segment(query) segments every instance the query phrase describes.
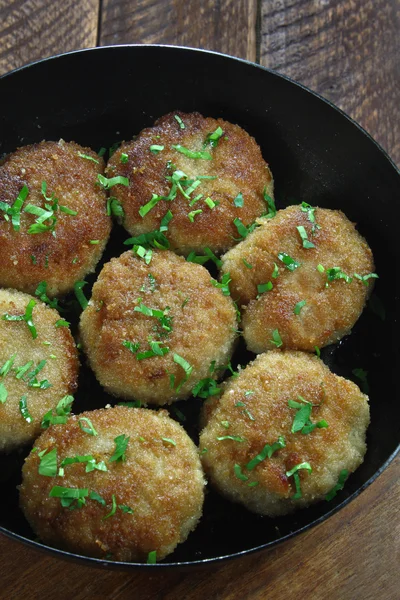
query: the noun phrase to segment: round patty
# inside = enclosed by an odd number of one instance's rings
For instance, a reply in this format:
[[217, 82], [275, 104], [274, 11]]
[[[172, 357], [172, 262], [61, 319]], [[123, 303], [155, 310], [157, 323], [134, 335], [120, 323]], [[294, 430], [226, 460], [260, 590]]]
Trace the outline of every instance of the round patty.
[[84, 148], [73, 142], [44, 142], [19, 148], [5, 158], [0, 167], [0, 286], [11, 287], [33, 294], [39, 282], [46, 280], [48, 284], [48, 296], [54, 296], [70, 292], [75, 282], [94, 270], [107, 242], [111, 227], [110, 217], [106, 215], [106, 194], [99, 184], [97, 175], [104, 172], [104, 161], [88, 148]]
[[[44, 415], [53, 409], [64, 396], [74, 393], [77, 387], [78, 361], [75, 343], [68, 327], [56, 326], [61, 317], [56, 310], [50, 308], [40, 301], [26, 294], [12, 290], [0, 290], [0, 450], [9, 451], [33, 440], [41, 431], [41, 422]], [[5, 320], [4, 316], [10, 319], [27, 315], [29, 321], [29, 306], [33, 307], [30, 328], [25, 320]]]
[[[196, 526], [201, 516], [204, 496], [204, 479], [197, 448], [180, 425], [171, 419], [165, 411], [117, 407], [87, 412], [71, 417], [65, 425], [55, 425], [39, 437], [23, 468], [23, 480], [20, 491], [20, 506], [33, 529], [43, 542], [80, 554], [120, 561], [146, 561], [149, 555], [160, 560], [172, 552], [179, 543], [185, 541], [188, 535]], [[42, 453], [52, 453], [56, 449], [57, 460], [50, 475], [55, 475], [65, 458], [84, 457], [85, 462], [63, 465], [64, 476], [44, 476], [38, 471]], [[62, 507], [60, 497], [50, 497], [50, 492], [56, 486], [71, 489], [83, 490], [82, 502], [71, 500], [72, 506]], [[89, 460], [99, 466], [87, 472], [91, 467]], [[85, 432], [82, 428], [92, 431], [93, 435]]]
[[[173, 215], [166, 234], [172, 249], [184, 254], [208, 247], [215, 252], [225, 251], [233, 245], [239, 236], [233, 220], [238, 219], [247, 226], [268, 209], [264, 195], [264, 189], [271, 198], [273, 194], [272, 175], [255, 140], [240, 127], [220, 119], [206, 118], [198, 113], [173, 112], [157, 120], [154, 126], [143, 130], [134, 141], [124, 142], [109, 161], [106, 171], [110, 178], [118, 175], [129, 178], [129, 186], [115, 185], [110, 192], [122, 203], [125, 214], [123, 222], [126, 229], [134, 236], [159, 229], [164, 216], [170, 209]], [[215, 140], [209, 140], [210, 134], [214, 134]], [[191, 152], [200, 157], [192, 159]], [[155, 196], [170, 198], [157, 200]], [[153, 199], [154, 206], [147, 204]]]
[[276, 350], [260, 355], [241, 372], [239, 377], [231, 379], [218, 403], [208, 413], [208, 422], [200, 436], [200, 448], [206, 473], [218, 491], [232, 501], [241, 503], [254, 512], [270, 516], [285, 514], [323, 499], [338, 483], [361, 464], [366, 450], [365, 435], [369, 420], [368, 399], [355, 384], [330, 372], [321, 360], [309, 354], [296, 351], [281, 352]]
[[230, 297], [223, 295], [222, 290], [213, 285], [208, 271], [202, 266], [189, 262], [169, 251], [154, 251], [150, 265], [129, 250], [104, 266], [94, 287], [92, 297], [88, 306], [81, 315], [80, 328], [83, 347], [97, 378], [107, 391], [119, 397], [160, 405], [189, 397], [194, 386], [204, 379], [215, 377], [217, 367], [227, 363], [232, 353], [236, 332], [236, 310]]
[[274, 348], [282, 343], [282, 347], [310, 351], [337, 341], [350, 332], [361, 313], [372, 288], [374, 279], [368, 277], [374, 270], [372, 253], [366, 241], [341, 211], [293, 206], [277, 212], [274, 218], [262, 221], [261, 225], [242, 242], [223, 256], [222, 274], [230, 273], [232, 298], [245, 306], [242, 323], [247, 346], [252, 352], [259, 353]]

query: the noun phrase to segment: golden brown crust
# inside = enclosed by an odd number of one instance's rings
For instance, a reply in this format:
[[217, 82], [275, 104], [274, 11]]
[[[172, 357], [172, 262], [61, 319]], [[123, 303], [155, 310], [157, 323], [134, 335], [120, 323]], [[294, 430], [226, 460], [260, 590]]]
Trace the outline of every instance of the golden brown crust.
[[[149, 552], [157, 551], [157, 561], [172, 552], [178, 543], [183, 542], [201, 517], [204, 494], [204, 478], [196, 447], [181, 426], [170, 418], [166, 412], [122, 407], [90, 411], [71, 417], [67, 424], [53, 426], [36, 441], [35, 450], [27, 457], [23, 469], [23, 481], [20, 491], [20, 504], [30, 524], [43, 542], [81, 554], [121, 561], [146, 561]], [[64, 469], [64, 477], [46, 477], [38, 474], [39, 452], [57, 448], [58, 468], [65, 457], [92, 455], [98, 463], [103, 460], [108, 471], [95, 470], [86, 474], [86, 463], [66, 465]], [[55, 485], [70, 488], [87, 489], [100, 495], [105, 501], [105, 506], [87, 496], [84, 507], [71, 510], [62, 507], [59, 498], [49, 498], [50, 491]], [[116, 448], [115, 438], [121, 435], [130, 436], [124, 461], [109, 461]], [[98, 435], [88, 435], [78, 426], [81, 418], [89, 418]], [[116, 513], [105, 520], [104, 517], [111, 512], [113, 495], [117, 505]], [[121, 511], [121, 504], [133, 510], [132, 514]]]
[[[367, 243], [355, 229], [354, 225], [339, 211], [316, 208], [315, 213], [316, 223], [321, 227], [312, 233], [313, 225], [299, 206], [292, 206], [278, 212], [272, 220], [262, 220], [263, 224], [238, 245], [223, 256], [222, 273], [230, 272], [232, 297], [242, 305], [247, 305], [244, 311], [243, 322], [244, 335], [249, 349], [257, 353], [274, 348], [272, 336], [274, 329], [278, 330], [284, 347], [310, 351], [337, 341], [350, 332], [361, 313], [373, 286], [373, 279], [368, 280], [368, 286], [354, 277], [354, 273], [365, 275], [374, 271], [372, 252]], [[342, 278], [328, 282], [326, 270], [337, 266], [354, 280], [348, 283]], [[277, 255], [283, 252], [296, 260], [301, 265], [293, 271], [289, 271]], [[305, 227], [310, 242], [315, 243], [315, 248], [304, 248], [298, 231], [297, 226]], [[258, 284], [273, 283], [273, 289], [258, 295]], [[306, 300], [298, 315], [293, 312], [296, 304]], [[279, 276], [273, 277], [275, 264], [279, 269]], [[318, 271], [318, 265], [325, 267], [325, 272]], [[253, 267], [246, 267], [244, 260]]]
[[[203, 466], [211, 481], [223, 495], [234, 501], [242, 503], [253, 511], [272, 516], [289, 512], [322, 499], [336, 485], [341, 471], [345, 468], [351, 473], [362, 463], [366, 449], [365, 434], [369, 421], [368, 399], [354, 383], [333, 374], [321, 360], [306, 353], [294, 351], [271, 351], [259, 356], [243, 370], [238, 378], [232, 378], [200, 436]], [[311, 423], [326, 420], [328, 428], [317, 428], [308, 434], [290, 432], [297, 411], [287, 405], [289, 399], [300, 402], [299, 395], [312, 404]], [[249, 461], [259, 454], [266, 444], [273, 445], [282, 435], [286, 445], [261, 462], [252, 470], [245, 468]], [[309, 462], [313, 472], [299, 471], [302, 494], [301, 499], [294, 499], [295, 487], [293, 476], [287, 477], [286, 472], [302, 462]], [[247, 480], [242, 482], [234, 473], [234, 464], [239, 465]], [[244, 442], [216, 439], [228, 435], [241, 437]], [[258, 482], [255, 487], [248, 486]]]
[[[0, 369], [14, 355], [12, 367], [8, 374], [0, 378], [0, 383], [6, 388], [8, 395], [6, 401], [0, 404], [0, 450], [9, 451], [31, 441], [41, 433], [41, 420], [45, 413], [54, 408], [63, 396], [74, 393], [77, 389], [78, 361], [76, 346], [68, 327], [56, 327], [55, 324], [60, 318], [59, 312], [50, 308], [37, 299], [33, 311], [33, 320], [37, 333], [37, 338], [33, 339], [32, 335], [24, 321], [7, 321], [2, 318], [4, 314], [23, 315], [32, 296], [13, 290], [0, 290]], [[47, 379], [52, 386], [46, 389], [36, 388], [28, 385], [28, 376], [42, 360], [47, 361], [36, 377], [39, 382]], [[27, 406], [33, 422], [28, 423], [23, 417], [19, 408], [19, 401], [25, 395]], [[24, 377], [18, 379], [16, 369], [25, 365], [32, 362]]]
[[[221, 119], [206, 118], [198, 113], [173, 112], [158, 119], [153, 127], [144, 129], [134, 141], [123, 143], [110, 160], [106, 170], [109, 177], [121, 175], [129, 178], [130, 186], [115, 185], [111, 193], [121, 201], [125, 212], [124, 226], [133, 236], [159, 229], [162, 218], [169, 209], [174, 214], [167, 235], [172, 249], [185, 254], [208, 247], [217, 252], [225, 251], [235, 243], [238, 233], [233, 221], [239, 217], [246, 226], [267, 210], [262, 190], [266, 187], [268, 195], [273, 196], [273, 184], [271, 172], [261, 155], [260, 149], [254, 139], [238, 126]], [[171, 201], [161, 200], [143, 219], [139, 214], [140, 207], [148, 203], [154, 194], [168, 196], [171, 185], [165, 176], [171, 176], [174, 170], [166, 167], [169, 160], [192, 180], [199, 174], [218, 178], [211, 180], [202, 180], [201, 185], [190, 195], [193, 200], [200, 192], [204, 196], [193, 205], [178, 191], [176, 199]], [[215, 131], [220, 126], [224, 133], [215, 149], [208, 145], [205, 149], [213, 155], [213, 160], [191, 159], [173, 149], [172, 145], [180, 145], [195, 151], [201, 151], [207, 135]], [[233, 202], [240, 192], [244, 196], [243, 208], [236, 207]], [[155, 155], [149, 149], [151, 145], [164, 145], [164, 150]], [[211, 210], [204, 201], [208, 196], [219, 205]], [[192, 224], [187, 214], [194, 210], [203, 210], [201, 214], [195, 216]], [[177, 114], [186, 126], [182, 129], [175, 118]], [[121, 153], [128, 154], [127, 163], [121, 163]]]
[[[210, 275], [204, 267], [191, 263], [169, 251], [154, 251], [149, 265], [129, 251], [105, 264], [93, 289], [91, 301], [81, 316], [80, 330], [84, 349], [100, 383], [111, 393], [117, 396], [160, 405], [189, 397], [193, 388], [199, 380], [210, 376], [209, 369], [211, 361], [216, 361], [216, 366], [228, 363], [232, 352], [235, 338], [236, 314], [232, 300], [212, 285]], [[161, 342], [161, 347], [169, 347], [169, 352], [163, 356], [155, 356], [141, 360], [122, 344], [125, 340], [134, 344], [140, 343], [140, 353], [150, 350], [149, 339]], [[164, 330], [159, 320], [135, 310], [140, 304], [139, 298], [145, 307], [162, 311], [171, 319], [171, 332]], [[174, 360], [175, 353], [185, 359], [194, 369], [185, 383], [185, 369]], [[171, 377], [175, 379], [171, 388]]]
[[[90, 149], [82, 147], [75, 143], [61, 140], [57, 142], [43, 142], [19, 148], [5, 158], [0, 167], [0, 201], [12, 206], [24, 185], [28, 186], [29, 192], [22, 209], [20, 231], [15, 231], [10, 221], [6, 222], [0, 210], [0, 285], [33, 293], [40, 281], [46, 280], [48, 284], [48, 295], [53, 296], [66, 293], [72, 289], [75, 282], [94, 270], [107, 242], [111, 227], [111, 220], [106, 214], [106, 194], [97, 183], [97, 174], [104, 172], [104, 160]], [[24, 211], [24, 207], [29, 203], [44, 208], [45, 201], [41, 191], [43, 180], [47, 185], [47, 198], [54, 194], [60, 205], [78, 212], [74, 217], [58, 210], [54, 236], [50, 231], [29, 235], [28, 230], [37, 217]], [[91, 157], [99, 163], [80, 157], [78, 152]], [[90, 240], [99, 240], [98, 244], [91, 244]]]

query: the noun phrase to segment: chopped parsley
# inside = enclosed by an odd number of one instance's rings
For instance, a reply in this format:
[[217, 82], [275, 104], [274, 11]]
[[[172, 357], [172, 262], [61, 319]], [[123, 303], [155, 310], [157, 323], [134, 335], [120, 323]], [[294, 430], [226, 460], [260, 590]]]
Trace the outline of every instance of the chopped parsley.
[[221, 282], [219, 282], [211, 277], [211, 282], [213, 286], [221, 290], [224, 296], [230, 296], [229, 282], [230, 283], [231, 282], [230, 273], [225, 273], [222, 277]]
[[257, 299], [262, 294], [273, 289], [273, 285], [271, 281], [269, 281], [269, 282], [261, 284], [258, 284], [257, 287], [258, 294]]
[[99, 161], [96, 159], [90, 156], [79, 151], [78, 152], [78, 156], [87, 160], [90, 161], [95, 162], [93, 163], [99, 164]]
[[321, 420], [316, 423], [312, 423], [310, 419], [312, 411], [313, 405], [300, 396], [298, 396], [299, 402], [292, 400], [287, 401], [290, 408], [296, 409], [296, 413], [292, 425], [291, 432], [294, 433], [300, 432], [305, 435], [311, 433], [316, 428], [327, 428], [328, 424], [325, 420]]
[[123, 434], [118, 436], [114, 439], [115, 445], [115, 450], [112, 456], [110, 457], [109, 462], [114, 462], [112, 461], [121, 462], [126, 462], [126, 452], [130, 437]]
[[39, 474], [44, 476], [53, 477], [57, 476], [57, 450], [58, 449], [54, 448], [48, 452], [47, 449], [43, 451], [38, 454], [40, 461], [38, 469]]
[[149, 147], [150, 152], [151, 152], [156, 155], [160, 153], [160, 152], [164, 150], [164, 145], [158, 145], [154, 144]]
[[315, 248], [314, 244], [308, 240], [308, 236], [304, 226], [297, 226], [297, 230], [301, 238], [303, 247], [307, 249]]
[[104, 520], [112, 516], [116, 513], [117, 505], [116, 499], [114, 493], [112, 496], [112, 507], [110, 512], [101, 519]]
[[63, 319], [60, 319], [55, 322], [55, 326], [56, 328], [63, 327], [68, 327], [70, 324], [71, 323]]
[[296, 490], [295, 495], [294, 493], [293, 499], [298, 499], [302, 497], [302, 494], [299, 474], [298, 471], [301, 470], [307, 470], [310, 474], [312, 471], [312, 467], [308, 462], [304, 462], [298, 464], [289, 471], [286, 472], [286, 477], [290, 477], [293, 476], [295, 484]]
[[116, 197], [112, 196], [110, 196], [107, 200], [106, 208], [106, 212], [107, 216], [111, 216], [112, 215], [118, 218], [124, 218], [124, 211], [122, 206], [120, 202]]
[[176, 391], [178, 392], [182, 386], [189, 378], [190, 377], [193, 370], [193, 366], [187, 361], [183, 357], [176, 353], [174, 353], [173, 357], [173, 361], [177, 364], [185, 371], [185, 375], [181, 382], [177, 385]]
[[208, 144], [210, 144], [214, 149], [218, 144], [220, 139], [223, 135], [224, 132], [220, 126], [218, 126], [215, 131], [208, 134], [206, 138], [204, 143], [204, 147]]
[[210, 153], [206, 151], [193, 151], [179, 144], [175, 145], [170, 146], [178, 152], [182, 154], [188, 158], [193, 159], [212, 160], [212, 157]]
[[25, 314], [23, 315], [11, 315], [7, 314], [7, 313], [3, 315], [2, 319], [8, 321], [25, 321], [31, 334], [33, 339], [37, 339], [37, 331], [35, 326], [33, 322], [33, 309], [36, 305], [36, 301], [31, 299], [26, 307]]
[[176, 442], [173, 439], [165, 437], [163, 437], [161, 438], [163, 442], [169, 445], [176, 446]]
[[234, 466], [234, 473], [237, 478], [242, 481], [246, 481], [250, 478], [243, 473], [240, 465], [236, 463]]
[[349, 475], [349, 471], [346, 469], [342, 469], [339, 475], [338, 482], [328, 493], [325, 497], [326, 500], [329, 501], [333, 499], [337, 494], [337, 493], [343, 489], [345, 482], [347, 479]]
[[123, 346], [129, 349], [132, 354], [136, 354], [138, 351], [140, 347], [140, 343], [138, 342], [134, 343], [130, 341], [126, 340], [123, 340], [122, 343]]
[[[147, 564], [156, 564], [157, 560], [157, 554], [156, 550], [155, 550], [148, 553], [147, 562]], [[177, 115], [175, 115], [175, 118], [178, 119]], [[183, 127], [181, 128], [184, 128], [184, 126], [182, 122]], [[181, 123], [180, 124], [181, 126]]]
[[234, 205], [234, 206], [239, 207], [243, 207], [244, 201], [243, 196], [241, 192], [239, 192], [239, 194], [235, 197], [233, 201]]
[[110, 178], [108, 178], [100, 174], [97, 175], [98, 182], [97, 182], [104, 190], [108, 190], [114, 186], [117, 185], [122, 185], [128, 188], [129, 184], [129, 180], [127, 177], [121, 176], [117, 176]]
[[82, 507], [86, 503], [85, 499], [89, 494], [89, 490], [86, 488], [82, 489], [76, 488], [68, 488], [60, 486], [55, 486], [50, 490], [49, 497], [59, 498], [62, 506], [70, 509]]
[[315, 212], [316, 208], [305, 202], [302, 202], [301, 207], [301, 211], [307, 213], [308, 220], [313, 224], [311, 233], [314, 234], [315, 230], [321, 228], [316, 222], [315, 216]]
[[244, 239], [257, 227], [256, 223], [250, 224], [252, 225], [247, 226], [242, 222], [240, 218], [236, 217], [233, 222], [237, 230], [240, 237], [239, 240]]
[[8, 222], [10, 217], [13, 228], [16, 232], [20, 231], [20, 221], [21, 209], [23, 204], [29, 193], [28, 187], [24, 184], [12, 206], [11, 206], [4, 202], [0, 202], [0, 210], [4, 212], [4, 217]]
[[263, 196], [268, 208], [268, 212], [265, 216], [269, 218], [274, 218], [277, 212], [274, 200], [273, 199], [266, 191], [266, 187], [264, 187], [263, 194]]
[[224, 436], [219, 436], [216, 438], [218, 441], [231, 440], [237, 442], [245, 442], [245, 440], [243, 437], [234, 435], [228, 435]]
[[20, 400], [19, 403], [19, 409], [22, 416], [27, 423], [32, 423], [33, 419], [29, 411], [27, 404], [27, 396], [23, 395]]
[[278, 348], [282, 346], [283, 344], [281, 337], [279, 333], [278, 329], [274, 329], [272, 333], [272, 338], [270, 341]]
[[83, 292], [82, 289], [87, 283], [86, 281], [78, 281], [74, 283], [74, 289], [75, 295], [82, 309], [85, 310], [88, 305], [88, 301]]
[[249, 264], [245, 258], [242, 258], [242, 260], [243, 264], [247, 267], [245, 268], [252, 269], [253, 267], [254, 266], [250, 264], [250, 262]]
[[297, 261], [287, 254], [283, 252], [282, 252], [278, 254], [278, 259], [285, 265], [288, 270], [293, 271], [301, 265]]
[[301, 310], [306, 304], [306, 300], [302, 300], [297, 303], [296, 304], [293, 310], [293, 311], [295, 315], [299, 315], [301, 311]]
[[55, 409], [55, 416], [52, 409], [45, 414], [41, 422], [41, 427], [45, 429], [54, 424], [63, 424], [67, 422], [69, 415], [70, 417], [71, 408], [74, 398], [70, 395], [66, 395], [59, 401]]
[[59, 309], [58, 302], [56, 298], [52, 300], [50, 300], [47, 294], [47, 281], [43, 281], [38, 284], [38, 285], [35, 291], [35, 295], [38, 296], [41, 301], [47, 304], [52, 308], [54, 308]]
[[379, 276], [375, 273], [370, 273], [363, 275], [359, 275], [358, 273], [354, 273], [354, 278], [358, 279], [364, 283], [367, 287], [369, 284], [369, 279], [374, 278], [379, 278]]
[[174, 117], [179, 125], [180, 129], [185, 129], [185, 125], [182, 120], [180, 116], [178, 115], [174, 115]]
[[197, 209], [199, 210], [196, 210], [189, 212], [187, 216], [188, 216], [189, 221], [193, 223], [196, 216], [202, 213], [204, 211], [201, 209]]
[[221, 392], [221, 388], [218, 387], [217, 383], [214, 379], [210, 378], [204, 378], [199, 381], [195, 386], [192, 391], [193, 397], [207, 398], [211, 396], [219, 394]]
[[1, 381], [0, 383], [0, 403], [4, 404], [6, 401], [8, 396], [8, 392], [5, 386]]
[[128, 154], [122, 152], [120, 155], [120, 161], [122, 164], [126, 164], [128, 161]]
[[331, 282], [335, 280], [342, 279], [347, 283], [352, 283], [350, 282], [354, 279], [353, 278], [342, 271], [340, 267], [333, 267], [326, 270], [327, 279], [330, 283]]
[[273, 445], [266, 444], [260, 453], [257, 455], [247, 463], [246, 467], [248, 470], [252, 470], [259, 464], [267, 458], [271, 458], [274, 453], [280, 449], [285, 447], [286, 445], [284, 438], [280, 436], [277, 441], [272, 444]]
[[92, 436], [97, 436], [98, 434], [89, 418], [85, 417], [81, 417], [78, 421], [78, 424], [81, 430], [86, 433]]
[[1, 377], [5, 377], [8, 374], [12, 367], [15, 360], [16, 354], [14, 354], [7, 360], [1, 368], [0, 371], [0, 375]]

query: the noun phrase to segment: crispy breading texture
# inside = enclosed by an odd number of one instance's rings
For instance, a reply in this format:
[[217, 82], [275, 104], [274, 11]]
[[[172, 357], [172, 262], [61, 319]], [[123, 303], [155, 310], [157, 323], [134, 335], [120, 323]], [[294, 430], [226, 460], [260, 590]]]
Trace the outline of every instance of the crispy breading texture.
[[[129, 178], [129, 187], [114, 185], [111, 192], [121, 203], [125, 213], [124, 226], [133, 236], [159, 229], [162, 218], [169, 209], [174, 214], [167, 235], [172, 249], [184, 254], [194, 251], [201, 252], [205, 246], [216, 252], [227, 251], [239, 236], [233, 221], [238, 217], [247, 226], [266, 211], [266, 203], [263, 194], [265, 188], [269, 196], [273, 197], [273, 182], [271, 173], [255, 140], [239, 126], [220, 119], [206, 118], [198, 113], [173, 112], [157, 120], [154, 126], [143, 130], [135, 140], [123, 143], [108, 162], [106, 171], [109, 177], [120, 175]], [[154, 194], [168, 198], [172, 186], [171, 175], [180, 170], [195, 184], [200, 183], [186, 198], [179, 189], [174, 200], [160, 200], [143, 218], [138, 211], [151, 200]], [[179, 146], [198, 152], [207, 152], [212, 159], [189, 158], [171, 146]], [[214, 147], [206, 141], [208, 136], [220, 128], [224, 131]], [[243, 197], [243, 206], [235, 206], [234, 200], [241, 193]], [[164, 149], [155, 154], [149, 149], [153, 146], [160, 146]], [[187, 214], [197, 210], [203, 211], [193, 217], [192, 223]], [[209, 197], [217, 205], [211, 209], [205, 202]], [[183, 192], [190, 188], [181, 180]], [[127, 155], [127, 162], [121, 162], [122, 153]], [[184, 125], [183, 129], [175, 118], [179, 117]], [[212, 179], [206, 179], [195, 179], [204, 176]], [[198, 201], [193, 199], [202, 194]]]
[[[6, 314], [13, 316], [24, 315], [26, 308], [32, 297], [24, 293], [13, 290], [0, 290], [0, 370], [12, 358], [10, 369], [5, 369], [0, 377], [0, 383], [7, 392], [7, 397], [0, 405], [0, 451], [9, 451], [30, 442], [41, 433], [41, 421], [46, 412], [55, 407], [60, 399], [68, 394], [73, 394], [77, 388], [78, 368], [78, 359], [75, 343], [68, 327], [56, 327], [55, 323], [60, 319], [60, 314], [37, 299], [33, 311], [32, 320], [37, 332], [37, 338], [34, 339], [25, 321], [7, 321], [2, 318]], [[20, 399], [25, 397], [28, 411], [31, 418], [31, 423], [25, 419], [19, 407]], [[33, 386], [35, 378], [38, 383], [47, 380], [51, 387], [44, 389]], [[31, 375], [41, 362], [45, 361], [43, 368], [35, 375]], [[17, 369], [24, 366], [28, 367], [22, 375]]]
[[[140, 400], [145, 403], [161, 405], [189, 397], [194, 386], [202, 379], [216, 376], [216, 369], [230, 360], [236, 335], [236, 311], [230, 296], [224, 296], [221, 290], [213, 286], [209, 272], [202, 266], [189, 262], [169, 251], [154, 251], [150, 265], [129, 251], [113, 259], [104, 266], [94, 287], [90, 303], [81, 315], [80, 330], [84, 350], [99, 381], [107, 391], [119, 397]], [[141, 353], [151, 351], [151, 342], [157, 342], [159, 349], [168, 348], [164, 356], [158, 355], [140, 359]], [[157, 310], [156, 316], [146, 314], [146, 309]], [[180, 364], [177, 355], [185, 360], [190, 366]], [[214, 360], [216, 368], [210, 373], [210, 365]], [[133, 348], [124, 346], [130, 342]]]
[[[157, 560], [161, 560], [175, 549], [197, 525], [202, 513], [205, 483], [197, 448], [181, 426], [170, 418], [167, 412], [120, 407], [90, 411], [71, 417], [66, 424], [53, 426], [36, 441], [35, 450], [27, 457], [23, 469], [23, 480], [20, 490], [20, 505], [31, 526], [43, 542], [80, 554], [120, 561], [146, 561], [149, 553], [156, 551]], [[107, 470], [86, 472], [87, 463], [72, 464], [64, 466], [64, 476], [49, 477], [38, 474], [39, 453], [56, 448], [58, 468], [65, 457], [92, 456], [97, 464], [103, 461]], [[53, 486], [83, 489], [97, 494], [104, 502], [86, 496], [84, 506], [73, 510], [63, 507], [59, 498], [48, 497]], [[122, 460], [110, 460], [116, 449], [115, 439], [119, 436], [128, 436], [129, 440]], [[95, 429], [97, 435], [89, 435], [80, 428], [79, 420], [88, 418]], [[116, 509], [112, 516], [113, 498]], [[85, 428], [88, 422], [81, 421]]]
[[[232, 501], [241, 503], [254, 512], [271, 516], [281, 515], [324, 499], [326, 494], [337, 484], [341, 471], [346, 469], [350, 474], [362, 463], [366, 449], [365, 435], [369, 420], [368, 397], [353, 383], [332, 373], [320, 359], [307, 353], [292, 351], [281, 352], [276, 350], [260, 355], [242, 371], [238, 378], [232, 378], [219, 402], [208, 415], [208, 422], [200, 436], [201, 459], [207, 475], [218, 491]], [[307, 434], [291, 431], [297, 410], [288, 405], [288, 400], [294, 400], [304, 407], [308, 401], [313, 404], [310, 420], [315, 423], [325, 420], [329, 427], [315, 429]], [[286, 444], [252, 468], [247, 467], [251, 460], [262, 452], [267, 444], [271, 446], [282, 437]], [[312, 472], [302, 469], [298, 471], [302, 497], [295, 499], [296, 488], [293, 474], [287, 477], [287, 472], [303, 462], [311, 464]], [[236, 439], [225, 439], [229, 435]]]
[[[362, 283], [353, 273], [363, 276], [374, 271], [373, 256], [368, 244], [342, 212], [317, 208], [314, 213], [315, 222], [310, 221], [309, 214], [298, 206], [292, 206], [278, 212], [274, 218], [269, 220], [259, 220], [262, 224], [242, 242], [223, 256], [222, 273], [230, 273], [232, 297], [244, 306], [243, 323], [244, 335], [248, 348], [256, 354], [274, 348], [273, 331], [277, 329], [285, 348], [313, 351], [315, 346], [321, 347], [337, 341], [349, 333], [360, 315], [373, 286], [374, 278]], [[334, 267], [339, 267], [343, 273], [352, 277], [351, 281], [340, 278], [329, 281], [327, 272]], [[279, 257], [283, 252], [300, 265], [291, 271]], [[303, 227], [314, 248], [305, 248], [297, 227]], [[258, 286], [270, 282], [274, 287], [270, 290], [260, 294]], [[303, 305], [295, 310], [297, 303], [306, 301]]]
[[[7, 156], [0, 166], [0, 201], [11, 207], [26, 184], [29, 193], [20, 210], [20, 231], [14, 229], [10, 215], [8, 222], [3, 216], [5, 212], [0, 211], [0, 286], [11, 287], [33, 294], [39, 282], [46, 280], [48, 285], [48, 296], [55, 296], [67, 293], [72, 289], [75, 281], [82, 279], [89, 273], [93, 271], [103, 252], [111, 230], [111, 219], [106, 214], [106, 193], [98, 184], [97, 175], [104, 172], [104, 161], [94, 152], [75, 143], [61, 140], [57, 142], [47, 141], [22, 147]], [[59, 206], [78, 212], [74, 215], [68, 214], [59, 208], [53, 213], [57, 219], [54, 232], [28, 233], [30, 228], [40, 216], [24, 211], [28, 204], [46, 210], [45, 204], [52, 205], [55, 197], [59, 200]], [[46, 201], [42, 193], [42, 182], [46, 183]], [[42, 222], [44, 226], [50, 225], [52, 221], [51, 216]], [[97, 243], [91, 244], [94, 239]]]

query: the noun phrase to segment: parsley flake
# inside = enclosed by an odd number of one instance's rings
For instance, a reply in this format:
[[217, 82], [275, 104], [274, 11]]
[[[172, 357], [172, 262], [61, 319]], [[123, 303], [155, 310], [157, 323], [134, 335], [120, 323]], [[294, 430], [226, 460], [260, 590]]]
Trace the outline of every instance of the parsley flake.
[[328, 493], [324, 498], [328, 501], [332, 500], [337, 494], [339, 490], [340, 492], [344, 487], [345, 482], [347, 479], [349, 475], [349, 471], [346, 469], [342, 469], [339, 475], [338, 482]]
[[25, 321], [31, 334], [33, 339], [37, 339], [37, 331], [35, 326], [33, 322], [33, 309], [36, 305], [36, 301], [31, 299], [26, 307], [25, 314], [23, 315], [11, 315], [7, 314], [7, 313], [3, 315], [2, 319], [8, 321]]
[[115, 461], [118, 462], [126, 462], [126, 452], [130, 437], [123, 434], [118, 436], [114, 439], [115, 445], [115, 450], [112, 456], [110, 457], [109, 462]]

